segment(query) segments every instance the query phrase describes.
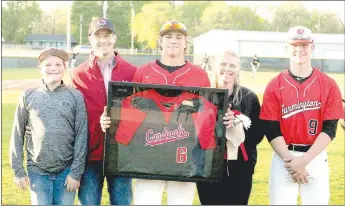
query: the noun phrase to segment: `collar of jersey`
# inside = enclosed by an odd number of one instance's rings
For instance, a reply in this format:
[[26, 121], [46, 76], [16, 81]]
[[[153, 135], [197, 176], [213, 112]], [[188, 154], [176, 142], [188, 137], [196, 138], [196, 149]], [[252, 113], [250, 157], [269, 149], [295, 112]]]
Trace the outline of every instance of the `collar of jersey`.
[[[166, 112], [170, 112], [177, 108], [181, 105], [184, 100], [189, 99], [193, 97], [196, 97], [196, 95], [190, 93], [185, 91], [181, 91], [183, 92], [178, 96], [176, 97], [170, 97], [164, 96], [160, 94], [153, 89], [147, 91], [149, 96], [153, 99], [161, 110]], [[164, 107], [162, 103], [161, 102], [171, 103], [175, 104], [168, 108]]]

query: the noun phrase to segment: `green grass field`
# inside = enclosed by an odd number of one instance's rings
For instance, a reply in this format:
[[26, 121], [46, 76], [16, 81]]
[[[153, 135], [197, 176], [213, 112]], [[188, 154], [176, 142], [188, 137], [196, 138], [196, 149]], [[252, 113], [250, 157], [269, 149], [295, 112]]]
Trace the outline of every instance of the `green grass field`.
[[[30, 204], [29, 190], [23, 190], [16, 188], [13, 182], [13, 174], [9, 164], [9, 141], [12, 127], [14, 112], [21, 90], [10, 89], [10, 90], [2, 90], [2, 178], [2, 205], [26, 205]], [[337, 132], [337, 136], [328, 149], [331, 183], [331, 194], [330, 205], [345, 205], [344, 194], [344, 129], [343, 131], [339, 125]], [[268, 194], [268, 181], [272, 150], [266, 139], [265, 138], [258, 148], [258, 161], [253, 180], [253, 186], [249, 204], [253, 205], [269, 205]], [[241, 81], [243, 85], [255, 90], [253, 87], [260, 87], [264, 88], [268, 81], [278, 73], [274, 72], [259, 72], [254, 80], [251, 77], [251, 73], [247, 72], [243, 72]], [[18, 79], [39, 78], [39, 73], [34, 71], [36, 69], [2, 69], [3, 80]], [[336, 80], [342, 90], [344, 89], [344, 74], [330, 74], [330, 76]], [[108, 205], [109, 203], [106, 187], [104, 187], [103, 194], [102, 205]], [[197, 194], [194, 200], [194, 204], [200, 204]], [[166, 197], [164, 194], [163, 204], [166, 204]], [[258, 93], [261, 102], [262, 100], [262, 93]], [[77, 205], [77, 197], [75, 202]]]
[[40, 74], [38, 69], [36, 68], [22, 68], [18, 69], [12, 68], [3, 68], [2, 71], [2, 80], [15, 80], [34, 79], [39, 78], [39, 76]]
[[[40, 78], [40, 73], [38, 69], [36, 68], [17, 68], [19, 69], [11, 68], [3, 68], [2, 71], [2, 80], [19, 80], [17, 81], [31, 79], [36, 79]], [[65, 70], [65, 76], [67, 76], [67, 70]]]

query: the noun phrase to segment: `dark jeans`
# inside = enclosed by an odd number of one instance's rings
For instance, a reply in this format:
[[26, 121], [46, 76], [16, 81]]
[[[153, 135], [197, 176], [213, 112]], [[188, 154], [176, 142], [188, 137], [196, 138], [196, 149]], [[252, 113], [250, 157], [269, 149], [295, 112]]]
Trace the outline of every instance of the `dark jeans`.
[[223, 180], [219, 182], [213, 183], [207, 183], [201, 182], [197, 183], [197, 187], [200, 201], [202, 205], [247, 205], [251, 191], [252, 187], [252, 178], [253, 174], [252, 170], [247, 170], [245, 167], [242, 171], [238, 169], [234, 170], [229, 169], [229, 174], [228, 176], [227, 165], [226, 160], [224, 160], [224, 173]]
[[93, 162], [88, 162], [86, 165], [85, 171], [82, 177], [79, 190], [78, 191], [78, 196], [79, 202], [83, 205], [100, 205], [101, 203], [102, 191], [103, 187], [104, 179], [106, 177], [108, 185], [108, 190], [110, 202], [111, 205], [130, 205], [132, 202], [132, 182], [131, 178], [117, 177], [112, 176], [103, 176], [103, 161], [95, 161]]

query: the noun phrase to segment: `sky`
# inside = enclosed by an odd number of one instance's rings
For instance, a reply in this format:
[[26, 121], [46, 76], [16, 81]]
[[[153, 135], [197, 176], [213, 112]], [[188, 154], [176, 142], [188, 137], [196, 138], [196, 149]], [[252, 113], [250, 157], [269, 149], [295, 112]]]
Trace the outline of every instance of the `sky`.
[[[311, 9], [310, 10], [314, 8], [326, 11], [327, 10], [339, 10], [339, 7], [342, 7], [344, 11], [344, 2], [342, 1], [300, 1], [305, 5], [307, 9]], [[256, 4], [267, 5], [277, 6], [281, 4], [281, 3], [285, 1], [227, 1], [229, 4], [242, 5]]]
[[39, 4], [41, 8], [44, 12], [49, 12], [55, 9], [60, 8], [68, 7], [73, 1], [37, 1]]
[[[306, 8], [311, 9], [315, 8], [318, 9], [325, 11], [332, 11], [342, 10], [344, 13], [344, 2], [342, 1], [302, 1], [306, 7]], [[58, 7], [62, 6], [66, 6], [72, 2], [73, 1], [38, 1], [41, 7], [44, 11], [50, 11]], [[276, 6], [285, 1], [226, 1], [229, 3], [227, 4], [244, 5], [258, 4], [265, 5], [269, 5]], [[178, 2], [182, 2], [184, 1], [180, 1]]]
[[[301, 1], [305, 6], [307, 9], [311, 11], [311, 10], [316, 9], [322, 11], [326, 11], [333, 12], [338, 13], [344, 22], [344, 5], [345, 7], [344, 1]], [[239, 5], [260, 5], [260, 8], [257, 10], [258, 14], [264, 17], [268, 18], [272, 15], [268, 14], [270, 13], [268, 9], [269, 6], [278, 6], [285, 1], [227, 1], [228, 4]]]
[[[315, 9], [317, 9], [323, 11], [330, 11], [338, 13], [344, 22], [344, 8], [345, 6], [344, 1], [300, 1], [303, 2], [306, 8], [310, 10]], [[258, 10], [258, 14], [266, 18], [270, 18], [270, 13], [268, 9], [267, 10], [268, 6], [280, 6], [278, 5], [285, 1], [227, 1], [228, 4], [237, 5], [260, 5], [260, 8]], [[65, 7], [71, 4], [73, 2], [71, 1], [38, 1], [42, 10], [46, 12], [48, 12], [60, 7]], [[177, 3], [181, 2], [182, 3], [184, 1], [178, 1]]]

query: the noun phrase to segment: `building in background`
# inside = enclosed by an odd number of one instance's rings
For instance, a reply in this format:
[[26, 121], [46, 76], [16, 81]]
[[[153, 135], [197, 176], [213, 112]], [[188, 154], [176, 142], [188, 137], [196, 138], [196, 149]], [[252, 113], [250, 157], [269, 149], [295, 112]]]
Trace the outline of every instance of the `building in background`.
[[[31, 34], [26, 37], [25, 37], [24, 41], [28, 49], [43, 49], [51, 47], [61, 48], [62, 49], [66, 49], [67, 39], [66, 35], [64, 34], [54, 34], [56, 35], [50, 34]], [[78, 44], [77, 43], [77, 42], [71, 34], [71, 47], [73, 47]]]
[[[238, 30], [212, 30], [192, 39], [194, 40], [193, 45], [194, 63], [199, 64], [202, 60], [203, 55], [206, 53], [210, 56], [214, 55], [229, 47], [236, 51], [241, 57], [243, 62], [242, 67], [246, 69], [250, 69], [250, 62], [253, 56], [256, 54], [260, 60], [260, 69], [286, 69], [289, 65], [289, 61], [286, 55], [285, 44], [286, 46], [287, 33], [283, 32], [246, 31]], [[345, 38], [344, 34], [327, 34], [313, 33], [316, 48], [313, 54], [313, 65], [324, 71], [337, 72], [344, 72], [344, 58], [345, 54], [344, 49], [344, 44]]]

